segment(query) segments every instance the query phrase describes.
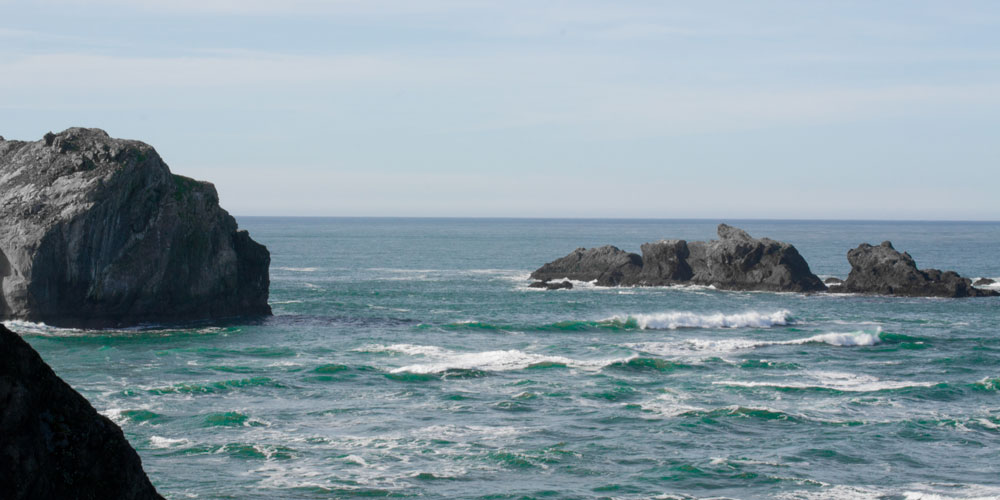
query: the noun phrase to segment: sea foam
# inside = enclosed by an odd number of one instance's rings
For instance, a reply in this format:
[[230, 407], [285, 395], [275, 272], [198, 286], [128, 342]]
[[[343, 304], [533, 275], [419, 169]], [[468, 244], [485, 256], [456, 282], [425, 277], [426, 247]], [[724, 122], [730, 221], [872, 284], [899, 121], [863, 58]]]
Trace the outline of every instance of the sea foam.
[[609, 320], [618, 321], [625, 323], [634, 320], [640, 329], [671, 330], [682, 328], [745, 328], [749, 327], [764, 328], [789, 324], [791, 320], [791, 312], [787, 310], [780, 310], [771, 312], [750, 311], [732, 314], [718, 313], [707, 314], [683, 311], [676, 311], [659, 313], [630, 315], [626, 317], [616, 316]]

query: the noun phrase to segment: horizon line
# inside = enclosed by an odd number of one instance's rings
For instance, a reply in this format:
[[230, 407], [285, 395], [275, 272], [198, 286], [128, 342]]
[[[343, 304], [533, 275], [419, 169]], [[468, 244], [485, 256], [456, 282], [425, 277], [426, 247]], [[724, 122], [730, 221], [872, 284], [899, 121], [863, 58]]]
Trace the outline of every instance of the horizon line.
[[825, 218], [736, 218], [714, 217], [681, 217], [671, 218], [649, 217], [554, 217], [532, 216], [375, 216], [363, 215], [359, 216], [325, 215], [234, 215], [237, 218], [285, 218], [308, 219], [372, 219], [449, 220], [548, 220], [585, 221], [592, 220], [615, 221], [690, 221], [707, 222], [711, 221], [770, 222], [881, 222], [916, 223], [1000, 223], [1000, 220], [988, 219], [847, 219]]

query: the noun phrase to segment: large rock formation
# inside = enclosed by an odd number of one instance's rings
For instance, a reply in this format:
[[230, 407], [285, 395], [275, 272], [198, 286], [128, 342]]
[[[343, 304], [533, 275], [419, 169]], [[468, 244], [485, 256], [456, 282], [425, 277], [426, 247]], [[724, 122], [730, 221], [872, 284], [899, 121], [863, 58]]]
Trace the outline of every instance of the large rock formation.
[[172, 174], [153, 148], [143, 142], [110, 138], [103, 130], [72, 128], [58, 134], [48, 133], [41, 142], [0, 141], [0, 319], [16, 318], [68, 326], [117, 326], [151, 322], [168, 322], [269, 314], [268, 297], [270, 255], [265, 247], [253, 241], [246, 231], [238, 231], [235, 219], [220, 207], [214, 185]]
[[764, 238], [756, 239], [740, 229], [723, 224], [718, 227], [719, 240], [689, 243], [683, 240], [666, 240], [641, 245], [642, 257], [609, 246], [588, 250], [580, 248], [567, 256], [543, 266], [530, 275], [534, 279], [545, 282], [555, 279], [567, 279], [596, 282], [599, 286], [657, 286], [677, 284], [712, 285], [721, 289], [807, 292], [822, 291], [827, 289], [816, 275], [812, 274], [807, 263], [792, 245]]
[[942, 271], [934, 269], [919, 270], [909, 253], [899, 253], [888, 240], [877, 246], [865, 243], [847, 253], [847, 257], [852, 269], [846, 281], [834, 290], [840, 292], [922, 297], [971, 297], [1000, 295], [996, 291], [973, 288], [970, 278], [964, 278], [952, 271]]
[[58, 377], [32, 348], [17, 335], [0, 325], [0, 497], [6, 500], [61, 499], [161, 499], [143, 471], [140, 458], [127, 441], [119, 427], [101, 415], [78, 393]]

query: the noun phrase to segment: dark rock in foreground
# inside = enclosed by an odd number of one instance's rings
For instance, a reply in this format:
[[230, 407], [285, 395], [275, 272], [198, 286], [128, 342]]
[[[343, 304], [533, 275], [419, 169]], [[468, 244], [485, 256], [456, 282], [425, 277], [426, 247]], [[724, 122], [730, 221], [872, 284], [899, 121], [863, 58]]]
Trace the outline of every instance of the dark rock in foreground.
[[847, 279], [839, 291], [850, 293], [859, 293], [919, 297], [972, 297], [1000, 295], [994, 291], [977, 289], [973, 287], [970, 279], [964, 278], [952, 271], [940, 271], [935, 269], [919, 270], [910, 254], [897, 252], [889, 241], [885, 241], [877, 247], [866, 243], [848, 252], [847, 256], [852, 269]]
[[62, 499], [161, 499], [143, 471], [140, 458], [127, 441], [119, 427], [96, 411], [86, 399], [61, 380], [31, 347], [16, 334], [0, 325], [0, 498], [8, 500]]
[[41, 142], [0, 141], [0, 318], [38, 321], [61, 326], [97, 327], [266, 315], [270, 314], [268, 296], [270, 255], [265, 247], [253, 241], [246, 231], [238, 231], [235, 219], [221, 208], [214, 185], [172, 174], [153, 148], [143, 142], [110, 138], [103, 130], [72, 128], [58, 134], [48, 133]]
[[581, 248], [562, 258], [547, 264], [532, 273], [531, 278], [545, 282], [555, 279], [567, 279], [596, 282], [598, 286], [660, 286], [678, 284], [712, 285], [720, 289], [807, 292], [822, 291], [827, 288], [810, 270], [806, 262], [792, 245], [764, 238], [753, 238], [743, 230], [723, 224], [718, 227], [719, 240], [706, 242], [678, 240], [666, 240], [641, 245], [643, 256], [625, 252], [611, 245], [589, 250]]
[[974, 286], [986, 286], [996, 284], [996, 281], [992, 279], [988, 278], [980, 278], [973, 283]]

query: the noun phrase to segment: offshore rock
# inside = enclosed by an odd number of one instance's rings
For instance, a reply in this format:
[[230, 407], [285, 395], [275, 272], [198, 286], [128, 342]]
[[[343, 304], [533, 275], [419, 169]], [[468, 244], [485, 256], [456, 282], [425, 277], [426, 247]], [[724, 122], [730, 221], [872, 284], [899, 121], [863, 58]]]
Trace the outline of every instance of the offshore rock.
[[807, 263], [792, 244], [764, 238], [753, 238], [743, 230], [721, 223], [718, 228], [719, 239], [708, 242], [693, 242], [689, 244], [690, 254], [688, 262], [694, 273], [691, 281], [697, 284], [713, 285], [723, 289], [798, 292], [813, 292], [827, 290], [820, 279], [812, 273]]
[[0, 325], [0, 465], [0, 497], [9, 500], [55, 499], [161, 499], [143, 470], [140, 458], [129, 444], [120, 428], [93, 408], [86, 399], [61, 380], [31, 347], [16, 334]]
[[987, 286], [991, 285], [996, 284], [996, 280], [994, 280], [990, 278], [981, 278], [976, 280], [973, 284], [975, 286]]
[[71, 128], [58, 134], [49, 133], [38, 142], [0, 141], [0, 318], [36, 321], [62, 326], [99, 327], [268, 315], [269, 257], [268, 249], [252, 240], [246, 231], [239, 231], [235, 219], [220, 207], [214, 185], [173, 174], [151, 146], [137, 141], [114, 139], [100, 129]]
[[531, 274], [530, 278], [546, 282], [555, 279], [566, 279], [589, 282], [594, 280], [598, 286], [614, 286], [635, 283], [642, 268], [642, 259], [639, 255], [621, 250], [616, 247], [609, 245], [592, 249], [578, 248], [568, 255], [544, 265]]
[[934, 269], [919, 270], [911, 256], [905, 252], [899, 253], [888, 240], [877, 246], [864, 243], [848, 252], [847, 257], [852, 269], [842, 288], [842, 292], [919, 297], [972, 297], [1000, 295], [996, 291], [975, 289], [970, 279], [962, 277], [953, 271], [942, 271]]
[[824, 291], [825, 287], [818, 277], [812, 274], [807, 263], [792, 245], [764, 238], [756, 239], [740, 229], [720, 223], [718, 231], [720, 239], [708, 242], [687, 242], [683, 240], [665, 240], [641, 245], [642, 257], [609, 246], [589, 250], [581, 248], [566, 256], [543, 266], [534, 272], [531, 277], [545, 281], [565, 278], [584, 281], [595, 281], [598, 286], [659, 286], [677, 284], [711, 285], [722, 289], [805, 292]]
[[538, 281], [529, 285], [530, 288], [541, 288], [547, 290], [571, 289], [574, 287], [570, 281], [555, 282], [543, 281]]

